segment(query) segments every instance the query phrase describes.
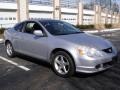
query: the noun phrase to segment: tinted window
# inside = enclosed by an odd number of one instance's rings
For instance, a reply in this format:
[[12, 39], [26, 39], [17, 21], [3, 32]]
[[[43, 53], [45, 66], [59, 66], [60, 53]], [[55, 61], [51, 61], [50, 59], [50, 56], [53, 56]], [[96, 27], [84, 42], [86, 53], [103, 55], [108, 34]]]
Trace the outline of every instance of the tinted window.
[[22, 32], [22, 31], [24, 24], [25, 23], [21, 23], [17, 25], [13, 28], [17, 31]]
[[33, 34], [34, 30], [42, 30], [43, 31], [42, 27], [38, 24], [34, 22], [28, 22], [25, 27], [24, 33], [25, 32], [26, 33]]
[[48, 31], [50, 33], [53, 35], [65, 35], [72, 34], [81, 33], [81, 31], [70, 24], [65, 22], [59, 21], [40, 21], [41, 23]]

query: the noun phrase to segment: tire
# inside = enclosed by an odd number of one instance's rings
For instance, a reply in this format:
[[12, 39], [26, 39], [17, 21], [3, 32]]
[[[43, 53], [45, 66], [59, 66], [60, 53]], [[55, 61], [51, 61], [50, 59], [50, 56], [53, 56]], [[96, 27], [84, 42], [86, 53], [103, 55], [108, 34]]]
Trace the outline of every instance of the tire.
[[15, 52], [11, 43], [9, 42], [7, 42], [6, 45], [6, 50], [7, 56], [11, 58], [15, 57]]
[[55, 73], [60, 76], [64, 78], [66, 78], [72, 76], [75, 72], [75, 65], [72, 58], [71, 59], [70, 55], [63, 51], [59, 51], [55, 53], [52, 57], [52, 66]]

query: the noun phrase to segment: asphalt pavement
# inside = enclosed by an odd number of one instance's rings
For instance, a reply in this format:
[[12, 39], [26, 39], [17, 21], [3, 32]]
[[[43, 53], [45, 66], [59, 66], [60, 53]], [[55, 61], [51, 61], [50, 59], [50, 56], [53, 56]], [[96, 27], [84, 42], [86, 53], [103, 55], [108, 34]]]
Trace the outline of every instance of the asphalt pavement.
[[[90, 74], [76, 73], [73, 77], [67, 78], [62, 78], [58, 76], [52, 71], [51, 66], [47, 63], [40, 60], [23, 55], [20, 55], [14, 58], [8, 58], [6, 54], [4, 45], [2, 44], [0, 44], [0, 90], [120, 90], [120, 62], [119, 60], [118, 64], [111, 68], [106, 71], [94, 74]], [[118, 52], [120, 51], [120, 31], [116, 31], [111, 33], [107, 32], [109, 33], [95, 34], [110, 40], [117, 48]]]

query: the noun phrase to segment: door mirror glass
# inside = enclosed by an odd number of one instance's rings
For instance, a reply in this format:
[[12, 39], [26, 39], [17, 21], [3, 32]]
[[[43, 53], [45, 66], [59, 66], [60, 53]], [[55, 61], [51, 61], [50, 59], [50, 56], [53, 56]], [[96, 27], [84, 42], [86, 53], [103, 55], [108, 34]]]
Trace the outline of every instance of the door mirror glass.
[[33, 34], [34, 32], [34, 35], [42, 37], [43, 36], [43, 32], [40, 30], [34, 30]]

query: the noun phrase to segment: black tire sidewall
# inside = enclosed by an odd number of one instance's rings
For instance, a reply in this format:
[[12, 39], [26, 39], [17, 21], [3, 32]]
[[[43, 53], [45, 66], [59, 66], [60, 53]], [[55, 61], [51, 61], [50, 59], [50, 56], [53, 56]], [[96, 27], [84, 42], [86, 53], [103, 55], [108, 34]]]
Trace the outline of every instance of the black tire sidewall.
[[[15, 52], [13, 47], [11, 43], [9, 42], [7, 42], [6, 45], [6, 52], [8, 57], [13, 58], [15, 56]], [[10, 44], [12, 48], [12, 54], [10, 56], [7, 52], [7, 45]]]
[[[55, 53], [52, 57], [52, 66], [55, 73], [60, 76], [66, 78], [72, 76], [75, 72], [75, 65], [72, 58], [71, 59], [70, 55], [63, 51], [59, 51]], [[70, 66], [69, 70], [67, 74], [61, 74], [58, 72], [57, 71], [55, 68], [54, 63], [56, 56], [59, 56], [57, 55], [62, 55], [67, 58], [70, 65]]]

